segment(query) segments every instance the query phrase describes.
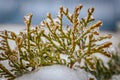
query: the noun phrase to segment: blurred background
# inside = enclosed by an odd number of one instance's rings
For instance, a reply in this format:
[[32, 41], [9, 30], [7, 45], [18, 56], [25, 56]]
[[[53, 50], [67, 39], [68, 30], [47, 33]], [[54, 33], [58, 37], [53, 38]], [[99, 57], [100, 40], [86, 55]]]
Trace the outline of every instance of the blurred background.
[[69, 8], [70, 12], [72, 12], [75, 6], [77, 6], [79, 4], [83, 4], [83, 8], [81, 12], [81, 16], [85, 17], [87, 14], [87, 12], [88, 8], [92, 7], [96, 7], [95, 8], [94, 16], [95, 20], [102, 20], [104, 23], [103, 27], [100, 28], [103, 30], [112, 31], [116, 31], [118, 26], [119, 26], [120, 22], [120, 9], [119, 11], [120, 5], [120, 0], [0, 0], [0, 24], [24, 24], [23, 20], [23, 16], [29, 13], [32, 13], [33, 15], [33, 20], [32, 24], [34, 25], [38, 24], [43, 20], [46, 18], [46, 14], [49, 12], [51, 13], [54, 18], [55, 18], [58, 13], [59, 9], [60, 6], [62, 5], [68, 8]]

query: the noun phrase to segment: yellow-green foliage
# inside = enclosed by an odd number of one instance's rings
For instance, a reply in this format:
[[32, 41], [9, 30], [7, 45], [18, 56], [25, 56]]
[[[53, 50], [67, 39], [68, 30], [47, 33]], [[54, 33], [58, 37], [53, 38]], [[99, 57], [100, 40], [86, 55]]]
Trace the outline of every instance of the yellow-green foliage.
[[97, 61], [96, 65], [96, 69], [93, 71], [90, 70], [87, 65], [83, 68], [88, 72], [89, 72], [95, 76], [97, 80], [107, 80], [112, 79], [110, 78], [114, 75], [119, 75], [120, 73], [120, 53], [116, 50], [118, 52], [110, 52], [112, 53], [112, 57], [107, 64], [107, 66], [104, 65], [104, 61], [100, 60], [102, 59], [95, 60]]
[[[104, 55], [110, 57], [110, 54], [105, 50], [113, 43], [109, 42], [97, 43], [102, 41], [103, 40], [111, 38], [111, 35], [100, 36], [99, 32], [99, 28], [102, 24], [102, 22], [98, 21], [92, 24], [88, 24], [93, 21], [94, 21], [93, 16], [94, 8], [89, 8], [87, 17], [83, 18], [79, 18], [79, 13], [81, 10], [83, 6], [82, 5], [78, 5], [74, 10], [75, 11], [71, 14], [70, 15], [68, 8], [66, 8], [60, 7], [59, 15], [57, 16], [57, 20], [53, 19], [50, 13], [48, 13], [47, 18], [47, 19], [43, 21], [41, 25], [36, 26], [35, 28], [31, 28], [32, 14], [29, 14], [24, 17], [24, 21], [26, 25], [26, 31], [23, 31], [18, 34], [15, 34], [15, 32], [7, 31], [1, 31], [0, 34], [0, 74], [9, 79], [14, 78], [21, 75], [34, 70], [35, 69], [42, 66], [46, 66], [55, 64], [59, 64], [68, 66], [69, 68], [73, 68], [74, 65], [77, 61], [80, 65], [81, 62], [86, 63], [89, 68], [91, 69], [95, 69], [95, 65], [97, 61], [95, 56], [91, 56], [94, 54], [99, 53]], [[70, 23], [71, 24], [65, 25], [63, 23], [63, 17], [66, 17]], [[5, 67], [1, 62], [6, 61], [11, 68], [10, 70]], [[14, 48], [11, 48], [9, 41], [13, 41], [15, 44]], [[67, 60], [62, 58], [61, 59], [61, 55], [66, 55], [68, 59]]]

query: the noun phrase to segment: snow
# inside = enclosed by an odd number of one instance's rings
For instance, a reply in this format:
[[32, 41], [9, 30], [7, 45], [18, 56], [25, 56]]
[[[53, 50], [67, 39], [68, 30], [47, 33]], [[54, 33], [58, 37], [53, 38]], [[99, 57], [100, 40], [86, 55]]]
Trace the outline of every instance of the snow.
[[27, 27], [24, 26], [26, 25], [13, 24], [0, 24], [0, 31], [6, 30], [11, 31], [15, 31], [13, 32], [18, 33]]
[[53, 65], [51, 66], [41, 67], [39, 70], [32, 72], [28, 74], [26, 74], [18, 78], [15, 79], [18, 80], [35, 80], [33, 79], [38, 80], [89, 80], [90, 77], [94, 77], [93, 76], [86, 72], [82, 70], [77, 71], [69, 68], [65, 66], [61, 65]]
[[118, 75], [111, 76], [113, 77], [109, 80], [120, 80], [120, 74]]

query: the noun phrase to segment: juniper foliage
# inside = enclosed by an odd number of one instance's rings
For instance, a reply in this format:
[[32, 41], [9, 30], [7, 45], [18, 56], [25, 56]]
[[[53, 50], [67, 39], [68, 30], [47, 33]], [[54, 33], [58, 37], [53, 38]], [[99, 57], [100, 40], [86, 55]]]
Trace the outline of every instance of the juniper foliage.
[[[83, 18], [78, 17], [83, 6], [81, 4], [77, 6], [76, 6], [73, 13], [71, 15], [68, 8], [60, 7], [59, 14], [57, 17], [57, 21], [53, 19], [51, 14], [49, 12], [46, 19], [41, 24], [36, 26], [35, 28], [31, 28], [32, 14], [29, 14], [24, 17], [24, 21], [26, 25], [26, 31], [21, 31], [18, 35], [14, 32], [5, 30], [6, 31], [0, 31], [0, 75], [3, 75], [7, 80], [13, 79], [21, 75], [32, 71], [42, 66], [47, 66], [55, 64], [59, 64], [68, 66], [69, 68], [73, 68], [76, 62], [80, 63], [78, 64], [84, 63], [87, 65], [88, 69], [93, 70], [97, 69], [96, 68], [97, 63], [98, 64], [96, 56], [93, 55], [98, 53], [106, 56], [109, 57], [111, 56], [107, 50], [106, 49], [110, 47], [112, 43], [108, 41], [107, 41], [103, 43], [98, 43], [110, 38], [111, 38], [111, 35], [100, 35], [99, 33], [99, 29], [102, 24], [102, 21], [93, 22], [94, 20], [93, 16], [94, 8], [89, 8], [88, 11], [87, 17]], [[63, 19], [65, 16], [70, 23], [71, 24], [66, 25], [62, 24], [64, 23]], [[6, 69], [8, 68], [2, 63], [5, 62], [10, 66], [10, 69]], [[10, 42], [12, 41], [15, 45], [16, 46], [12, 47], [11, 48]], [[63, 58], [61, 58], [61, 55], [65, 55], [67, 56], [67, 60]]]

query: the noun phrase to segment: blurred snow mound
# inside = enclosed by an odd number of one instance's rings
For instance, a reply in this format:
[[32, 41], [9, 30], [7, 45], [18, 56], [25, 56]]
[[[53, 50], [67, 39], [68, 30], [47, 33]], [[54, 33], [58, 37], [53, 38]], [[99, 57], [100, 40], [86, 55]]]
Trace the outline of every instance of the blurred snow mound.
[[113, 75], [111, 79], [109, 80], [120, 80], [120, 74], [118, 75]]
[[59, 65], [55, 65], [51, 66], [42, 67], [37, 71], [31, 72], [33, 73], [26, 74], [18, 78], [15, 79], [17, 80], [89, 80], [89, 78], [93, 78], [93, 76], [86, 72], [82, 70], [77, 71], [69, 68], [65, 66]]

